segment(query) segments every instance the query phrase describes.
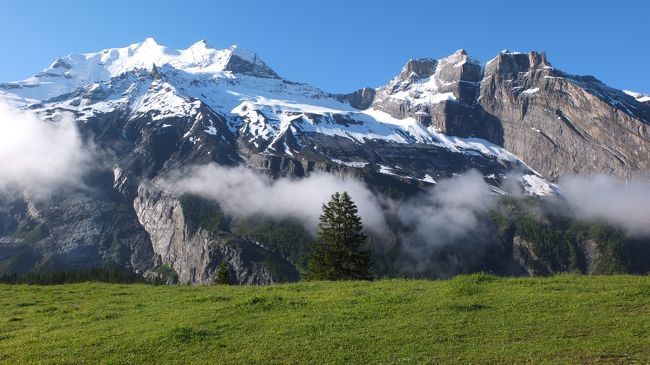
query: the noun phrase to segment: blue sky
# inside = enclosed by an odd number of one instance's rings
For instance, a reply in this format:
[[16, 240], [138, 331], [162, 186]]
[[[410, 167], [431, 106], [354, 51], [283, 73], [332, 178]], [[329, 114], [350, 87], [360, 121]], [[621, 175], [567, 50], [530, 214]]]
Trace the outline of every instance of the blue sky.
[[74, 52], [87, 52], [128, 45], [152, 36], [161, 44], [176, 48], [185, 48], [203, 38], [214, 48], [224, 48], [233, 44], [256, 51], [274, 70], [287, 79], [309, 83], [331, 92], [346, 92], [365, 86], [379, 86], [395, 75], [409, 58], [428, 57], [441, 58], [462, 47], [484, 63], [503, 49], [523, 51], [545, 50], [552, 65], [571, 73], [593, 75], [614, 87], [650, 93], [650, 1], [619, 0], [615, 1], [462, 1], [337, 1], [243, 1], [71, 1], [0, 0], [0, 81], [11, 81], [26, 78], [48, 66], [55, 58]]

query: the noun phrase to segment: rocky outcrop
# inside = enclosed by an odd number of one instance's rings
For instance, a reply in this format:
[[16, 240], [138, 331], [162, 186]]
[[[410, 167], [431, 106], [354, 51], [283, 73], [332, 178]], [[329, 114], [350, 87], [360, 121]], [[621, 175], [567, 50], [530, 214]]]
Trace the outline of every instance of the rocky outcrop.
[[364, 110], [370, 107], [374, 100], [376, 94], [376, 90], [372, 88], [365, 87], [354, 92], [350, 94], [345, 95], [340, 99], [347, 102], [352, 106], [357, 109]]
[[225, 66], [224, 70], [245, 75], [258, 77], [279, 79], [280, 77], [253, 52], [245, 50], [241, 50], [235, 46], [231, 48], [231, 55], [226, 66]]
[[481, 63], [471, 57], [463, 50], [459, 50], [450, 56], [439, 60], [427, 59], [411, 60], [405, 65], [400, 74], [383, 87], [379, 88], [372, 107], [384, 111], [397, 118], [413, 117], [426, 127], [431, 127], [446, 134], [462, 137], [480, 137], [497, 144], [502, 144], [502, 131], [499, 121], [485, 113], [476, 104], [482, 73]]
[[548, 62], [544, 53], [523, 53], [503, 52], [487, 64], [481, 85], [478, 103], [485, 112], [500, 121], [503, 131], [503, 147], [521, 158], [530, 166], [544, 175], [547, 179], [554, 180], [562, 175], [602, 173], [629, 177], [634, 176], [650, 176], [650, 109], [625, 93], [608, 87], [592, 77], [581, 77], [569, 75], [553, 68]]
[[576, 262], [568, 264], [569, 266], [556, 262], [552, 262], [542, 257], [537, 253], [539, 249], [534, 242], [530, 241], [519, 235], [512, 236], [512, 260], [529, 276], [545, 276], [567, 271], [578, 272], [589, 275], [599, 274], [600, 259], [603, 255], [598, 240], [591, 238], [577, 237], [574, 245]]
[[27, 198], [20, 195], [3, 195], [0, 199], [0, 262], [4, 268], [2, 273], [15, 271], [19, 274], [34, 270], [58, 270], [81, 269], [112, 265], [131, 271], [141, 273], [152, 266], [151, 246], [146, 233], [138, 223], [132, 210], [124, 200], [98, 187], [94, 190], [60, 191], [46, 197], [34, 198]]
[[598, 246], [598, 242], [593, 239], [578, 240], [578, 246], [581, 252], [584, 259], [584, 273], [590, 275], [597, 274], [599, 261], [602, 255]]
[[483, 68], [462, 49], [442, 60], [423, 59], [408, 61], [399, 75], [378, 90], [371, 107], [384, 111], [397, 118], [411, 117], [446, 134], [462, 137], [479, 137], [505, 147], [549, 180], [555, 180], [561, 175], [602, 173], [628, 177], [650, 175], [650, 109], [640, 94], [633, 95], [608, 87], [593, 77], [569, 75], [552, 67], [544, 53], [522, 53], [503, 51]]
[[534, 243], [527, 240], [520, 236], [514, 235], [512, 243], [512, 257], [514, 261], [520, 265], [520, 267], [524, 269], [528, 276], [547, 276], [556, 273], [556, 272], [552, 265], [544, 260], [535, 253]]
[[187, 220], [180, 201], [177, 197], [164, 191], [153, 183], [142, 183], [138, 190], [138, 195], [134, 202], [134, 208], [140, 223], [149, 234], [157, 266], [168, 264], [175, 270], [181, 283], [204, 284], [212, 283], [216, 268], [222, 261], [226, 261], [233, 275], [233, 282], [239, 284], [270, 284], [281, 281], [297, 280], [297, 271], [289, 262], [255, 242], [226, 232], [212, 232], [202, 227], [193, 228]]

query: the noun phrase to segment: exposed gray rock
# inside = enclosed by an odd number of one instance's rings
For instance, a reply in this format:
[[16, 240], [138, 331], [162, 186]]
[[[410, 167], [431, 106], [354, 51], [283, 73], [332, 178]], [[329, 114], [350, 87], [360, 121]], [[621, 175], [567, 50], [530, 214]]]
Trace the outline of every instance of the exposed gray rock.
[[585, 274], [593, 275], [598, 273], [598, 266], [601, 255], [601, 253], [598, 247], [598, 243], [592, 239], [584, 239], [586, 240], [579, 241], [578, 244], [584, 256], [584, 260], [585, 268], [584, 267]]
[[497, 144], [502, 144], [502, 131], [499, 121], [484, 112], [476, 103], [482, 74], [480, 62], [470, 57], [464, 50], [459, 50], [450, 56], [437, 61], [431, 59], [411, 60], [404, 67], [401, 73], [385, 86], [378, 89], [372, 107], [384, 111], [397, 118], [413, 117], [425, 126], [430, 126], [446, 134], [462, 137], [480, 137]]
[[364, 110], [370, 107], [374, 100], [376, 94], [376, 90], [371, 88], [365, 87], [343, 97], [343, 100], [349, 102], [351, 106], [357, 109]]
[[536, 255], [533, 243], [528, 241], [520, 236], [514, 236], [513, 239], [512, 252], [512, 256], [515, 262], [517, 262], [525, 271], [530, 276], [544, 276], [554, 274], [555, 271], [551, 264]]
[[562, 175], [603, 173], [629, 177], [634, 176], [649, 176], [650, 169], [650, 109], [625, 93], [608, 87], [592, 77], [581, 77], [569, 75], [551, 67], [543, 53], [532, 52], [528, 54], [503, 52], [486, 65], [478, 102], [485, 112], [499, 120], [503, 129], [503, 145], [548, 179], [553, 180]]
[[230, 58], [225, 70], [235, 73], [266, 78], [278, 78], [280, 77], [255, 54], [251, 53], [250, 58], [246, 58], [234, 53]]
[[[181, 283], [204, 284], [212, 284], [215, 271], [223, 259], [234, 273], [235, 283], [242, 284], [270, 284], [280, 281], [297, 280], [297, 273], [290, 263], [256, 243], [224, 232], [218, 234], [199, 227], [194, 231], [186, 220], [181, 203], [174, 195], [167, 193], [152, 183], [142, 183], [138, 190], [138, 195], [134, 202], [134, 208], [140, 222], [150, 237], [157, 265], [168, 264], [174, 268]], [[282, 271], [274, 272], [269, 266], [271, 262]]]
[[400, 74], [383, 87], [378, 89], [372, 106], [397, 118], [413, 117], [425, 126], [432, 126], [446, 134], [464, 137], [480, 137], [502, 146], [519, 157], [550, 181], [562, 175], [603, 173], [629, 177], [650, 175], [650, 108], [624, 92], [608, 87], [593, 77], [568, 75], [552, 67], [544, 52], [518, 53], [504, 51], [486, 65], [483, 73], [478, 62], [467, 55], [465, 51], [460, 50], [452, 55], [439, 61], [428, 59], [409, 61]]
[[7, 260], [6, 264], [11, 264], [11, 258], [19, 257], [20, 263], [17, 272], [22, 273], [30, 270], [49, 269], [82, 269], [111, 264], [140, 273], [151, 267], [151, 246], [145, 232], [137, 222], [133, 210], [128, 208], [123, 200], [94, 190], [89, 191], [68, 191], [58, 192], [46, 198], [32, 199], [6, 195], [0, 198], [0, 218], [3, 228], [0, 233], [0, 261]]
[[398, 78], [403, 81], [407, 81], [410, 83], [432, 76], [434, 74], [437, 62], [436, 60], [429, 58], [424, 58], [422, 59], [415, 59], [409, 60], [400, 73]]

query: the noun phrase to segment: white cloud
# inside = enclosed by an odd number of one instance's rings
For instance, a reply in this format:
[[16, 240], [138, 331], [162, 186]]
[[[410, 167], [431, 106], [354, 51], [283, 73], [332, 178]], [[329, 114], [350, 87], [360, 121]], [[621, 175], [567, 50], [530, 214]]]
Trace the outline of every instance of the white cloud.
[[635, 236], [650, 236], [650, 183], [646, 181], [636, 180], [627, 181], [616, 177], [601, 175], [590, 176], [592, 177], [572, 176], [560, 178], [558, 184], [562, 192], [562, 196], [566, 201], [574, 217], [581, 220], [604, 220], [623, 229], [629, 234]]
[[406, 231], [401, 235], [402, 247], [402, 252], [410, 267], [403, 268], [410, 272], [422, 272], [428, 269], [432, 262], [432, 255], [444, 246], [451, 244], [457, 244], [470, 238], [470, 242], [479, 243], [482, 238], [481, 234], [488, 230], [485, 226], [485, 221], [481, 219], [494, 205], [495, 197], [480, 173], [475, 170], [471, 170], [462, 175], [442, 180], [434, 187], [412, 199], [401, 204], [397, 212], [399, 220], [406, 227]]
[[361, 182], [349, 177], [339, 177], [324, 173], [316, 173], [301, 179], [282, 178], [274, 181], [245, 167], [225, 167], [214, 164], [192, 167], [187, 174], [178, 172], [168, 177], [165, 184], [175, 193], [193, 193], [217, 201], [225, 212], [237, 216], [245, 216], [258, 213], [285, 218], [289, 217], [299, 219], [312, 231], [316, 232], [319, 217], [322, 211], [322, 204], [327, 202], [334, 192], [347, 191], [358, 206], [359, 213], [367, 229], [378, 231], [384, 229], [385, 223], [382, 209], [375, 195]]
[[0, 102], [0, 189], [16, 189], [30, 193], [44, 193], [66, 184], [79, 184], [81, 176], [89, 161], [89, 152], [85, 150], [84, 145], [70, 116], [63, 116], [54, 122], [47, 122], [38, 118], [34, 113], [18, 110], [7, 104]]

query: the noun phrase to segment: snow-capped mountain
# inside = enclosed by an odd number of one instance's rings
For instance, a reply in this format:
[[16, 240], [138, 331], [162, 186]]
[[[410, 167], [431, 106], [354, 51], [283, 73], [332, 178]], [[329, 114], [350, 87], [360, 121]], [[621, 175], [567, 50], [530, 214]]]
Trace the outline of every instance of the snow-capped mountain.
[[[21, 97], [23, 105], [52, 118], [62, 111], [74, 112], [81, 122], [117, 111], [127, 111], [129, 120], [150, 115], [153, 121], [197, 115], [203, 106], [225, 118], [230, 132], [257, 153], [296, 156], [314, 145], [312, 136], [343, 138], [355, 144], [373, 141], [395, 144], [423, 144], [441, 148], [452, 154], [478, 155], [504, 165], [514, 164], [524, 174], [537, 175], [515, 156], [499, 146], [480, 138], [461, 138], [443, 133], [438, 125], [423, 123], [419, 112], [409, 115], [390, 115], [389, 106], [396, 101], [428, 106], [446, 101], [466, 100], [463, 88], [454, 93], [445, 77], [453, 79], [454, 74], [440, 74], [446, 64], [462, 70], [467, 59], [463, 51], [440, 61], [436, 72], [428, 75], [427, 62], [431, 69], [433, 60], [426, 61], [422, 69], [410, 70], [414, 62], [409, 62], [400, 75], [378, 90], [372, 106], [361, 110], [351, 100], [353, 95], [334, 95], [310, 86], [282, 79], [254, 53], [234, 46], [224, 50], [214, 50], [201, 41], [184, 50], [170, 50], [149, 38], [142, 43], [123, 48], [109, 49], [94, 53], [69, 55], [56, 61], [44, 71], [27, 80], [0, 85], [6, 95], [12, 95], [14, 105]], [[406, 178], [434, 180], [445, 173], [398, 168], [396, 163], [378, 161], [377, 171]], [[365, 158], [356, 160], [344, 155], [321, 153], [322, 157], [334, 163], [355, 167], [369, 165]], [[182, 136], [194, 143], [202, 138], [185, 129]], [[202, 132], [216, 137], [216, 128], [210, 121]], [[543, 189], [531, 193], [543, 193], [552, 190], [547, 184]], [[426, 80], [417, 79], [417, 70], [427, 76]], [[167, 124], [157, 123], [160, 128]]]
[[517, 185], [532, 197], [557, 192], [552, 182], [561, 175], [603, 173], [625, 176], [649, 176], [650, 164], [650, 109], [643, 96], [611, 88], [592, 77], [570, 75], [554, 68], [544, 54], [503, 51], [484, 65], [461, 50], [443, 59], [409, 60], [399, 74], [379, 88], [363, 88], [348, 94], [332, 94], [309, 85], [282, 79], [256, 53], [234, 46], [218, 51], [201, 41], [184, 50], [173, 50], [147, 38], [143, 43], [86, 54], [73, 54], [56, 60], [49, 68], [24, 81], [0, 83], [0, 99], [18, 107], [31, 110], [48, 120], [64, 113], [73, 113], [82, 134], [107, 155], [88, 179], [98, 188], [41, 201], [13, 197], [0, 199], [0, 214], [11, 222], [7, 227], [45, 227], [27, 247], [16, 229], [0, 229], [0, 254], [29, 257], [27, 266], [88, 267], [110, 262], [142, 272], [163, 264], [171, 264], [184, 282], [208, 282], [220, 259], [227, 259], [237, 271], [239, 282], [263, 283], [278, 280], [262, 262], [272, 262], [287, 269], [288, 276], [297, 275], [289, 259], [244, 236], [216, 236], [208, 231], [189, 229], [180, 199], [155, 183], [164, 174], [198, 164], [242, 165], [275, 178], [283, 176], [303, 177], [317, 171], [355, 176], [378, 190], [414, 192], [471, 169], [478, 170], [496, 193], [503, 193], [504, 185]]
[[106, 49], [96, 53], [72, 54], [58, 59], [43, 71], [26, 80], [2, 85], [6, 89], [12, 89], [11, 93], [17, 94], [26, 99], [43, 100], [72, 92], [82, 87], [109, 80], [114, 77], [138, 69], [152, 70], [157, 65], [167, 65], [192, 75], [207, 75], [216, 76], [230, 74], [239, 63], [249, 65], [250, 69], [237, 71], [245, 73], [253, 73], [257, 76], [277, 78], [276, 74], [253, 53], [234, 46], [224, 50], [216, 50], [208, 47], [205, 41], [200, 41], [185, 50], [174, 50], [156, 43], [153, 38], [147, 38], [142, 42], [122, 48]]

